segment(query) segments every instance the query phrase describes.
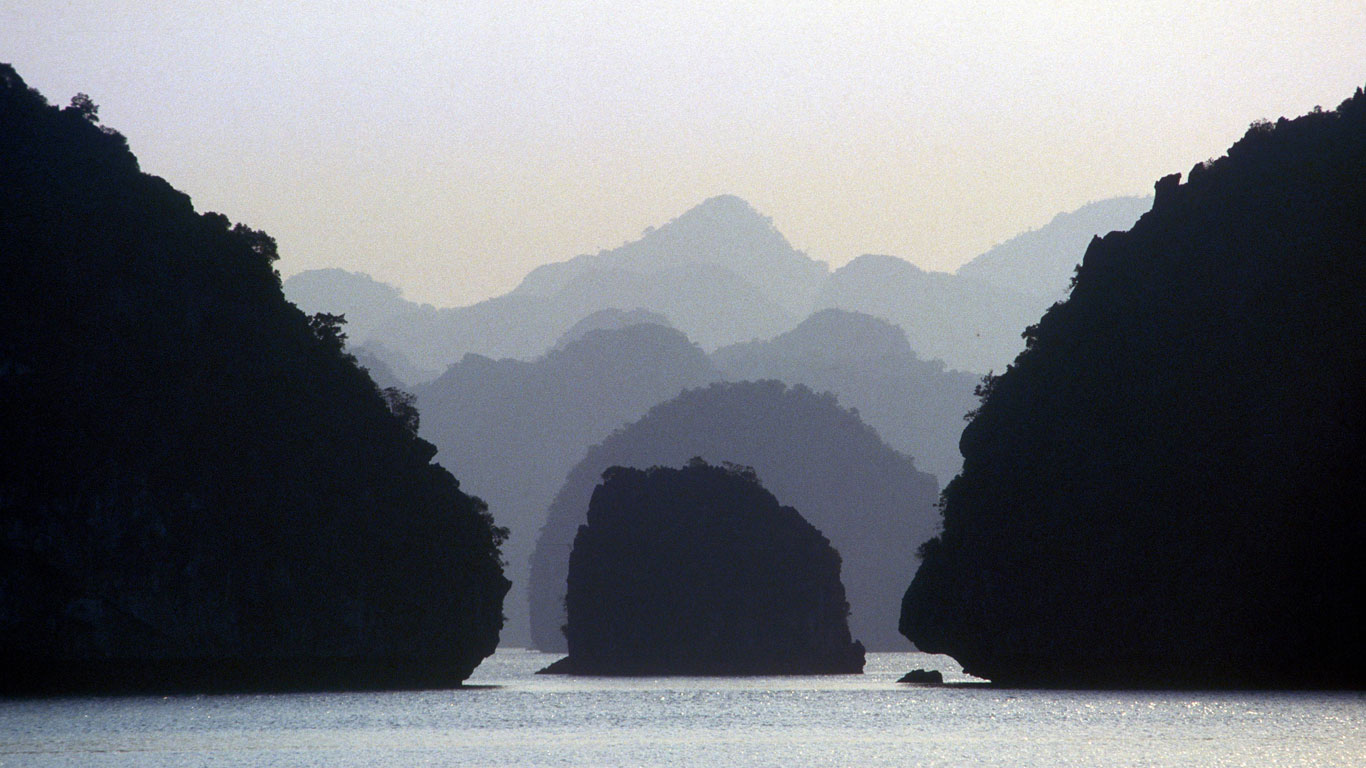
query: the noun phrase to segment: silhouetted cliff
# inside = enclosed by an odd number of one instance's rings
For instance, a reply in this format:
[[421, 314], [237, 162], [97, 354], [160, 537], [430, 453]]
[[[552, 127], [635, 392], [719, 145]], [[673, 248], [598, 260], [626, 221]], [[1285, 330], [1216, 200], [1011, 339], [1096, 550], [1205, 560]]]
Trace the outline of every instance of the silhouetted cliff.
[[962, 467], [958, 443], [964, 424], [963, 416], [977, 405], [973, 393], [979, 375], [946, 370], [942, 362], [922, 360], [913, 352], [903, 330], [883, 320], [857, 313], [828, 309], [813, 314], [793, 330], [767, 341], [749, 342], [719, 349], [711, 357], [729, 380], [778, 379], [790, 384], [803, 384], [817, 392], [832, 391], [843, 405], [854, 409], [890, 446], [914, 459], [918, 468], [934, 473], [942, 483], [947, 483]]
[[653, 323], [615, 329], [594, 330], [535, 361], [497, 360], [470, 354], [435, 381], [415, 388], [423, 418], [421, 433], [440, 448], [439, 460], [459, 473], [468, 488], [488, 501], [512, 534], [503, 546], [514, 587], [504, 605], [509, 619], [503, 638], [504, 644], [529, 644], [526, 592], [529, 556], [554, 494], [588, 446], [606, 437], [612, 430], [641, 416], [656, 404], [720, 377], [704, 353], [679, 332]]
[[1027, 335], [1027, 349], [1010, 369], [984, 386], [982, 407], [963, 435], [964, 471], [944, 492], [944, 533], [925, 544], [923, 564], [905, 596], [901, 628], [921, 649], [954, 655], [968, 672], [1006, 684], [1366, 686], [1359, 629], [1366, 615], [1361, 553], [1366, 550], [1366, 333], [1366, 96], [1360, 90], [1336, 111], [1254, 125], [1225, 157], [1158, 182], [1153, 209], [1130, 230], [1092, 241], [1068, 300], [1053, 307]]
[[812, 674], [861, 672], [864, 661], [863, 646], [851, 641], [844, 589], [840, 581], [840, 557], [828, 540], [793, 508], [780, 505], [747, 468], [712, 467], [697, 459], [682, 469], [608, 469], [592, 496], [586, 523], [578, 529], [569, 563], [566, 601], [568, 658], [554, 669], [579, 674]]
[[617, 466], [643, 468], [659, 465], [680, 465], [693, 457], [754, 467], [760, 480], [778, 497], [802, 510], [802, 514], [828, 536], [843, 558], [843, 580], [852, 609], [850, 624], [854, 636], [872, 650], [906, 649], [906, 643], [895, 631], [900, 597], [915, 568], [914, 543], [929, 537], [937, 529], [936, 499], [939, 487], [932, 475], [917, 471], [912, 461], [887, 447], [875, 432], [828, 394], [818, 395], [801, 386], [789, 388], [776, 380], [714, 385], [689, 391], [652, 409], [646, 416], [607, 437], [574, 467], [552, 503], [531, 562], [532, 639], [541, 650], [563, 650], [563, 601], [568, 561], [575, 533], [583, 522], [592, 492], [606, 468]]
[[0, 65], [0, 424], [5, 456], [0, 465], [0, 641], [4, 690], [454, 685], [497, 645], [504, 591], [496, 530], [480, 501], [462, 493], [452, 475], [430, 461], [436, 449], [415, 436], [416, 414], [400, 393], [383, 393], [344, 352], [342, 327], [328, 315], [307, 316], [282, 298], [273, 239], [213, 213], [201, 214], [163, 179], [143, 174], [121, 135], [98, 126], [87, 109], [51, 107], [7, 65]]

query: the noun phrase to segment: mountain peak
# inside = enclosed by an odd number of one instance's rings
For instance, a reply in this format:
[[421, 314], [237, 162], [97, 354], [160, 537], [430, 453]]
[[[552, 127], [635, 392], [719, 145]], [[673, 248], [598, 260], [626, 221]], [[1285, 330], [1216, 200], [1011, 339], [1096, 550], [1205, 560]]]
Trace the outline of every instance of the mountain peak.
[[909, 275], [915, 276], [926, 274], [924, 270], [911, 262], [896, 256], [881, 254], [865, 254], [855, 258], [835, 271], [845, 278], [870, 276], [880, 280], [883, 276], [892, 275], [899, 277]]
[[702, 215], [740, 219], [745, 218], [750, 218], [762, 221], [771, 225], [769, 218], [761, 214], [742, 198], [729, 194], [723, 194], [708, 198], [685, 213], [681, 218], [693, 215]]
[[719, 195], [706, 200], [659, 227], [647, 229], [641, 238], [618, 247], [535, 268], [513, 292], [525, 295], [553, 296], [577, 279], [599, 280], [602, 274], [615, 271], [656, 278], [668, 272], [688, 272], [719, 267], [764, 295], [767, 299], [791, 314], [804, 314], [819, 285], [828, 273], [828, 266], [793, 248], [769, 219], [736, 195]]
[[762, 215], [747, 202], [733, 194], [710, 197], [662, 226], [648, 230], [640, 240], [598, 255], [631, 261], [646, 258], [695, 263], [710, 261], [731, 267], [735, 261], [746, 262], [760, 255], [775, 259], [798, 259], [810, 261], [792, 247], [767, 216]]

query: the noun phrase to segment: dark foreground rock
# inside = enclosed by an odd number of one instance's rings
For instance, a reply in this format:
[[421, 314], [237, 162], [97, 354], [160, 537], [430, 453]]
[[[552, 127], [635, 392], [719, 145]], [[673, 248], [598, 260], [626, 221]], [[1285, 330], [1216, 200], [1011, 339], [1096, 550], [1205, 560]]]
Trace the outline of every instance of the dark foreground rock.
[[928, 684], [939, 684], [943, 683], [943, 678], [942, 673], [938, 670], [915, 669], [909, 672], [897, 681], [901, 683]]
[[164, 180], [142, 173], [121, 134], [97, 126], [93, 106], [83, 98], [64, 110], [49, 105], [6, 64], [0, 69], [0, 453], [0, 692], [445, 687], [460, 683], [497, 645], [507, 581], [501, 573], [498, 530], [480, 500], [462, 493], [454, 477], [431, 461], [436, 449], [414, 434], [419, 422], [409, 396], [380, 389], [345, 351], [339, 318], [305, 315], [282, 296], [272, 238], [215, 214], [202, 214]]
[[1366, 687], [1360, 629], [1366, 621], [1366, 513], [1366, 300], [1366, 95], [1360, 90], [1336, 110], [1256, 125], [1220, 159], [1194, 167], [1184, 185], [1176, 175], [1159, 181], [1153, 209], [1129, 231], [1092, 241], [1068, 301], [1054, 306], [1026, 335], [1027, 349], [1004, 374], [984, 384], [981, 408], [962, 435], [963, 471], [944, 491], [944, 532], [922, 548], [923, 562], [905, 597], [900, 629], [923, 651], [951, 654], [967, 672], [1005, 685], [1112, 686]]
[[869, 650], [907, 650], [907, 642], [896, 630], [900, 599], [917, 566], [912, 548], [938, 531], [937, 482], [909, 458], [892, 450], [853, 411], [840, 407], [834, 396], [770, 381], [719, 384], [687, 391], [592, 447], [564, 481], [551, 506], [531, 560], [531, 600], [533, 640], [541, 651], [564, 652], [564, 594], [570, 551], [595, 487], [608, 467], [680, 466], [694, 456], [753, 467], [765, 488], [791, 506], [829, 538], [842, 560], [841, 576], [851, 608], [850, 630]]
[[569, 656], [552, 671], [605, 675], [723, 675], [859, 673], [863, 669], [864, 649], [849, 637], [848, 606], [840, 579], [840, 558], [827, 539], [791, 507], [782, 507], [758, 482], [750, 469], [713, 467], [696, 460], [684, 469], [609, 469], [592, 497], [586, 525], [580, 527], [570, 559], [566, 603]]

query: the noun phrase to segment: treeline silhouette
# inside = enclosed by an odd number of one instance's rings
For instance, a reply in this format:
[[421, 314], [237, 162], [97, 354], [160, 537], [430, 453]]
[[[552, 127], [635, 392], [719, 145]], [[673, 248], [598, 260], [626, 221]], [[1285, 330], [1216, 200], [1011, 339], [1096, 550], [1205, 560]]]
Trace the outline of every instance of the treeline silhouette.
[[939, 489], [935, 477], [919, 471], [910, 459], [892, 450], [858, 416], [838, 405], [834, 396], [775, 381], [720, 383], [688, 391], [651, 409], [645, 416], [609, 435], [574, 467], [555, 496], [531, 559], [531, 634], [537, 647], [551, 652], [565, 649], [563, 600], [568, 563], [575, 534], [584, 521], [590, 498], [604, 471], [613, 466], [641, 468], [681, 465], [694, 457], [752, 467], [765, 487], [827, 535], [843, 559], [842, 579], [851, 608], [850, 627], [854, 637], [871, 650], [904, 650], [908, 646], [895, 630], [901, 596], [916, 567], [913, 547], [936, 532], [938, 521], [933, 505]]
[[1360, 89], [1336, 110], [1254, 125], [1226, 156], [1157, 182], [1154, 208], [1129, 231], [1096, 239], [1088, 249], [1068, 300], [1053, 307], [1026, 334], [1027, 349], [1004, 374], [984, 382], [980, 409], [963, 434], [964, 472], [944, 489], [944, 533], [923, 546], [923, 564], [905, 596], [901, 629], [923, 650], [950, 653], [969, 671], [1004, 684], [1138, 685], [1363, 686], [1366, 682], [1359, 631], [1366, 613], [1361, 555], [1366, 549], [1366, 383], [1366, 97]]
[[568, 566], [565, 631], [569, 657], [549, 670], [586, 674], [681, 675], [858, 673], [864, 666], [864, 648], [851, 640], [847, 619], [849, 608], [840, 579], [840, 557], [826, 537], [791, 507], [781, 505], [759, 482], [752, 469], [734, 466], [715, 467], [696, 457], [681, 469], [609, 467], [592, 496], [584, 524], [578, 528]]
[[458, 684], [497, 645], [504, 591], [498, 546], [503, 533], [447, 471], [431, 463], [436, 448], [414, 435], [419, 422], [410, 397], [378, 388], [345, 351], [341, 317], [303, 314], [282, 296], [273, 239], [216, 213], [196, 214], [189, 198], [159, 178], [143, 174], [121, 134], [100, 126], [88, 98], [59, 110], [26, 85], [12, 67], [0, 64], [0, 406], [5, 457], [0, 468], [0, 646], [7, 668], [0, 687], [8, 690], [209, 689]]

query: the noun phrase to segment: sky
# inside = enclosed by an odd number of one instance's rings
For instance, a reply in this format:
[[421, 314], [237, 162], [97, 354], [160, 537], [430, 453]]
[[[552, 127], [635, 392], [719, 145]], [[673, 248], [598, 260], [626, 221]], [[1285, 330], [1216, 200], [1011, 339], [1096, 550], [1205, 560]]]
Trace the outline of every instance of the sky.
[[1366, 82], [1366, 3], [1360, 0], [1072, 2], [942, 0], [835, 2], [429, 2], [418, 0], [185, 1], [107, 0], [0, 0], [0, 57], [56, 105], [83, 91], [95, 99], [102, 122], [126, 135], [143, 168], [192, 196], [199, 211], [217, 211], [278, 238], [283, 275], [326, 266], [366, 272], [419, 301], [457, 306], [505, 292], [537, 265], [621, 245], [715, 194], [737, 194], [767, 216], [795, 247], [836, 267], [865, 252], [898, 255], [928, 269], [950, 271], [991, 246], [1095, 199], [1149, 193], [1156, 179], [1222, 153], [1252, 122], [1334, 107]]

